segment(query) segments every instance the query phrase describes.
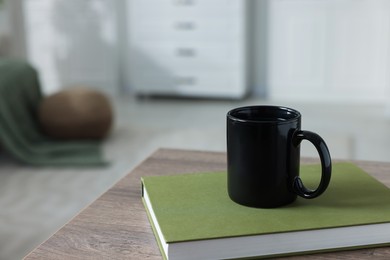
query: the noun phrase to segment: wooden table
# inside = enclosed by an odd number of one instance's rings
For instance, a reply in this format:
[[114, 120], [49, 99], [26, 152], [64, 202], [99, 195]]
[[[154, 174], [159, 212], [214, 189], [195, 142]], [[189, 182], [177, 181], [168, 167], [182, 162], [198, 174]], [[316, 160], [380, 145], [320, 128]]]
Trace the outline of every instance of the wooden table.
[[[170, 173], [203, 172], [226, 170], [226, 153], [160, 149], [149, 157], [130, 173], [122, 179], [46, 241], [24, 258], [29, 260], [36, 259], [162, 259], [141, 200], [140, 177], [148, 175], [160, 175]], [[290, 257], [289, 259], [370, 259], [374, 258], [381, 259], [390, 259], [390, 247], [378, 248]], [[359, 161], [356, 164], [390, 187], [390, 163], [365, 162]], [[310, 162], [310, 159], [304, 159], [303, 162]]]

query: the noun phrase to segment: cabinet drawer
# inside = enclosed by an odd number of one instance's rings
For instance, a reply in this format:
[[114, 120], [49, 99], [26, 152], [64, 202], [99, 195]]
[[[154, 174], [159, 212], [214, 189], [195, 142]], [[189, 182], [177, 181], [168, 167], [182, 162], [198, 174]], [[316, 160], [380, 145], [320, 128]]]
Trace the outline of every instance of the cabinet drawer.
[[198, 20], [188, 18], [184, 19], [169, 20], [153, 21], [144, 21], [139, 23], [139, 25], [130, 32], [130, 37], [137, 41], [166, 41], [189, 42], [197, 41], [208, 42], [219, 42], [236, 40], [237, 38], [242, 36], [240, 34], [243, 30], [243, 24], [235, 21], [224, 19], [218, 19]]
[[242, 1], [232, 0], [214, 0], [210, 1], [204, 0], [192, 0], [194, 1], [183, 0], [157, 1], [151, 0], [131, 0], [127, 3], [129, 16], [132, 22], [140, 19], [147, 20], [161, 19], [194, 18], [198, 19], [203, 18], [208, 18], [212, 17], [216, 18], [221, 17], [230, 17], [236, 15], [243, 7]]
[[230, 70], [202, 71], [180, 70], [182, 71], [157, 71], [153, 73], [146, 71], [139, 71], [133, 75], [132, 80], [133, 85], [140, 91], [159, 91], [163, 92], [188, 91], [208, 91], [210, 88], [220, 92], [224, 90], [234, 89], [243, 84], [244, 76], [236, 73], [238, 72], [230, 68]]
[[171, 69], [180, 68], [184, 66], [191, 66], [200, 69], [208, 67], [212, 68], [217, 67], [224, 67], [229, 64], [240, 64], [244, 58], [242, 48], [233, 43], [228, 43], [227, 45], [209, 44], [180, 45], [172, 43], [173, 44], [144, 44], [138, 47], [132, 47], [130, 59], [140, 68], [145, 69], [156, 66], [160, 66]]

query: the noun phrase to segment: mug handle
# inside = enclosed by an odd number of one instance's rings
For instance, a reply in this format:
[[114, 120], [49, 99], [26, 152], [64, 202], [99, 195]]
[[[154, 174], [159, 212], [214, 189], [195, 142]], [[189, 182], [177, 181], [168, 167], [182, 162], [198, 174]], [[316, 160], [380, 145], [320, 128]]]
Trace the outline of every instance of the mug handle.
[[332, 166], [330, 154], [327, 146], [324, 140], [317, 134], [309, 131], [302, 130], [298, 130], [293, 133], [292, 142], [295, 147], [299, 146], [302, 140], [308, 140], [314, 145], [318, 152], [320, 157], [322, 170], [321, 179], [319, 186], [314, 190], [307, 189], [304, 185], [300, 177], [296, 176], [293, 181], [293, 191], [298, 195], [304, 198], [309, 199], [315, 198], [322, 194], [327, 188], [329, 184], [331, 177]]

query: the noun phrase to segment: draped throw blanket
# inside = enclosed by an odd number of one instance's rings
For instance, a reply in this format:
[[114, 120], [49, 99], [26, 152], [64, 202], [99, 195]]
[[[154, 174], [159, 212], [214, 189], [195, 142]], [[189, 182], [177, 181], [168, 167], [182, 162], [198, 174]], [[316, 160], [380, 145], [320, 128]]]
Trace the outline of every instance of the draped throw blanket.
[[3, 148], [20, 161], [28, 164], [41, 165], [76, 166], [107, 165], [102, 157], [100, 141], [88, 141], [81, 140], [67, 141], [50, 138], [42, 133], [37, 116], [39, 105], [43, 98], [41, 90], [37, 71], [31, 66], [23, 61], [19, 61], [6, 59], [0, 59], [0, 143]]

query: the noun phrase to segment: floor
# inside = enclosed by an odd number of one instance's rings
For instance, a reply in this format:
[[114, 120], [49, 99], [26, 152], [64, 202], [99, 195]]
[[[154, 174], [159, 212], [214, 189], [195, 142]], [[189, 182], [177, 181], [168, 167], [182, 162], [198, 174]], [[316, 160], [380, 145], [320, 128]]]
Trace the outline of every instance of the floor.
[[[225, 116], [227, 111], [238, 106], [261, 104], [270, 104], [290, 106], [299, 110], [303, 117], [303, 129], [310, 130], [318, 133], [326, 140], [333, 158], [390, 161], [390, 117], [386, 117], [385, 106], [378, 104], [338, 103], [308, 103], [285, 101], [266, 101], [258, 99], [249, 99], [242, 101], [177, 99], [166, 99], [122, 97], [111, 101], [115, 108], [115, 124], [103, 147], [106, 158], [111, 161], [110, 166], [103, 168], [88, 168], [84, 169], [43, 167], [30, 167], [19, 164], [3, 152], [0, 153], [0, 259], [20, 259], [46, 239], [90, 203], [155, 150], [161, 147], [221, 151], [225, 151]], [[302, 143], [302, 156], [317, 156], [316, 152], [309, 143]]]

